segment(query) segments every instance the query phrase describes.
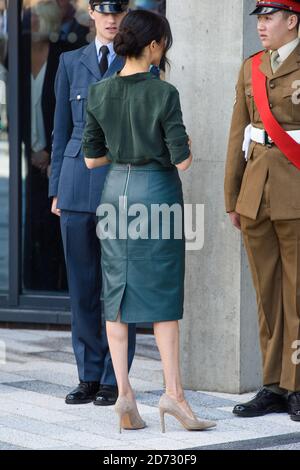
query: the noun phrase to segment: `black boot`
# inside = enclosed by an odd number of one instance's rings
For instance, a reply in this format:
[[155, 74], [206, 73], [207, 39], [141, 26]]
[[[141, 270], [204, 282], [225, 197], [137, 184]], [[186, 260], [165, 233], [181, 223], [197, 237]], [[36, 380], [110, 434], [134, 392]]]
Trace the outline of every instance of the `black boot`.
[[99, 391], [98, 392], [94, 401], [94, 404], [98, 406], [110, 406], [115, 404], [117, 400], [118, 396], [118, 388], [117, 386], [105, 385], [100, 385]]
[[290, 416], [290, 418], [294, 421], [300, 421], [300, 392], [294, 392], [289, 394], [288, 399], [288, 412]]
[[262, 388], [252, 400], [246, 403], [236, 405], [233, 410], [234, 414], [241, 417], [253, 417], [262, 416], [271, 413], [280, 413], [287, 412], [287, 401], [285, 397], [281, 395], [276, 394], [265, 388]]
[[79, 385], [71, 392], [67, 395], [65, 400], [66, 404], [85, 404], [90, 403], [94, 400], [97, 393], [99, 389], [99, 382], [90, 382], [80, 381]]

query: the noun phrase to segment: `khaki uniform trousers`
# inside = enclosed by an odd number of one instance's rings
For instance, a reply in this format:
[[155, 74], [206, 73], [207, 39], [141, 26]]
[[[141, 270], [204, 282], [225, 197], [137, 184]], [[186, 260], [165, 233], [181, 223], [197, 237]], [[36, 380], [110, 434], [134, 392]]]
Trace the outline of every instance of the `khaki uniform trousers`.
[[288, 391], [300, 391], [300, 273], [300, 219], [272, 221], [270, 217], [270, 192], [269, 179], [267, 178], [258, 215], [256, 221], [241, 215], [241, 225], [245, 247], [247, 252], [257, 297], [259, 321], [260, 340], [263, 362], [263, 379], [264, 385], [277, 384]]

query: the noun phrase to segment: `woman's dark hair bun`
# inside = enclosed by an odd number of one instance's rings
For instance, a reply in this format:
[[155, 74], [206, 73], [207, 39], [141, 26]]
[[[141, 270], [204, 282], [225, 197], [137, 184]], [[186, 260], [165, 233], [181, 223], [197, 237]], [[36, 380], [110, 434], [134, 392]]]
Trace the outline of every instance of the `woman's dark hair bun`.
[[124, 57], [133, 57], [137, 58], [141, 56], [145, 47], [149, 45], [153, 40], [160, 44], [160, 41], [164, 40], [165, 46], [165, 53], [168, 51], [172, 44], [172, 34], [168, 20], [164, 17], [153, 12], [142, 10], [136, 10], [128, 13], [123, 19], [119, 27], [119, 31], [114, 40], [114, 49], [117, 55]]
[[139, 52], [139, 45], [138, 40], [134, 32], [128, 28], [125, 27], [117, 34], [114, 40], [114, 49], [117, 55], [124, 57], [128, 55], [134, 55]]

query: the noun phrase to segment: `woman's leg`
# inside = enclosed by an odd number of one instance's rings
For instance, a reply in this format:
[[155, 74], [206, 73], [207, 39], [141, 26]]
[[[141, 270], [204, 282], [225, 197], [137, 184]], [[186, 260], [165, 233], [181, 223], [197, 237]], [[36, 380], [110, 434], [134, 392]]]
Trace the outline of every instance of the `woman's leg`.
[[134, 399], [134, 394], [129, 381], [128, 370], [128, 325], [120, 322], [120, 314], [116, 322], [107, 321], [106, 325], [108, 341], [114, 369], [116, 377], [118, 388], [119, 397], [126, 397], [131, 400]]
[[146, 427], [146, 423], [140, 417], [135, 399], [134, 393], [129, 382], [128, 369], [128, 326], [129, 325], [119, 322], [120, 314], [116, 322], [106, 322], [107, 333], [108, 341], [118, 387], [119, 396], [114, 409], [119, 416], [119, 433], [122, 429], [143, 429]]
[[184, 391], [182, 385], [180, 370], [179, 345], [179, 325], [178, 321], [170, 321], [168, 322], [164, 322], [154, 323], [154, 332], [157, 344], [161, 357], [164, 373], [166, 389], [166, 394], [170, 396], [176, 400], [184, 411], [192, 418], [194, 418], [194, 414], [186, 401], [184, 397]]

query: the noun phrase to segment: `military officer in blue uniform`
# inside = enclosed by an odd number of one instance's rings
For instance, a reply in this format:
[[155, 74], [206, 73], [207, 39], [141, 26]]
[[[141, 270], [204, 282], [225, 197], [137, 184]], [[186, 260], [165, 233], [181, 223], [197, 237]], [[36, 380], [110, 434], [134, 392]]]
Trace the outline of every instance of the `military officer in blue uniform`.
[[[80, 404], [92, 402], [97, 405], [111, 405], [115, 403], [118, 393], [115, 376], [109, 351], [105, 327], [101, 320], [101, 292], [100, 243], [96, 233], [96, 211], [99, 204], [108, 166], [89, 171], [85, 164], [81, 147], [86, 117], [86, 103], [89, 85], [106, 78], [123, 68], [124, 60], [116, 55], [113, 48], [113, 41], [121, 21], [127, 12], [129, 0], [89, 0], [89, 13], [96, 25], [96, 39], [90, 44], [75, 51], [62, 53], [55, 83], [56, 102], [49, 188], [49, 197], [53, 197], [52, 212], [60, 217], [60, 222], [66, 262], [71, 303], [72, 321], [72, 342], [78, 368], [79, 384], [66, 398], [66, 404]], [[129, 332], [128, 362], [130, 367], [135, 353], [135, 325], [130, 325]]]

